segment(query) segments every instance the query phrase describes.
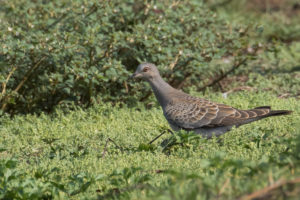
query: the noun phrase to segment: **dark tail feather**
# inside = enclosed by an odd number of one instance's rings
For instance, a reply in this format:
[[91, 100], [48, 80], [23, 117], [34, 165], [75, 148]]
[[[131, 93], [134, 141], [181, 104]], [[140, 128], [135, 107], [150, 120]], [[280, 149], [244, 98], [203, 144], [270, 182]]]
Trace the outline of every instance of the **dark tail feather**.
[[254, 108], [255, 109], [271, 109], [271, 107], [269, 106], [262, 106]]
[[269, 106], [260, 106], [262, 107], [257, 107], [253, 109], [269, 109], [270, 111], [271, 112], [266, 115], [263, 116], [267, 117], [272, 116], [284, 115], [288, 115], [292, 113], [294, 111], [284, 110], [271, 110], [271, 107]]
[[294, 111], [284, 110], [271, 110], [269, 114], [267, 115], [269, 116], [273, 116], [284, 115], [288, 115], [292, 113]]
[[[244, 124], [250, 123], [254, 121], [260, 120], [269, 117], [274, 116], [287, 115], [292, 113], [294, 111], [284, 110], [271, 110], [271, 107], [269, 106], [263, 106], [261, 107], [257, 107], [251, 110], [243, 110], [243, 112], [247, 112], [248, 116], [249, 115], [248, 119], [240, 121], [236, 126], [238, 127]], [[256, 115], [253, 115], [253, 113], [254, 111]]]

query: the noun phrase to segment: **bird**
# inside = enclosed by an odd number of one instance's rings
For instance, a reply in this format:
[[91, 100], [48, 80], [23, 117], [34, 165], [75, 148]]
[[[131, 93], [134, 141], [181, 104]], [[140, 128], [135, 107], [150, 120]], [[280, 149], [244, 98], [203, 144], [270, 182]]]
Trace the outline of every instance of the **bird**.
[[164, 115], [172, 130], [176, 132], [180, 130], [191, 131], [197, 134], [200, 134], [204, 137], [208, 138], [217, 137], [231, 130], [234, 126], [236, 127], [269, 117], [274, 116], [287, 115], [293, 112], [289, 110], [272, 110], [270, 106], [264, 106], [258, 107], [248, 110], [239, 109], [220, 103], [213, 102], [199, 97], [192, 96], [180, 90], [174, 88], [167, 83], [160, 75], [159, 71], [155, 65], [151, 63], [144, 63], [139, 64], [134, 74], [130, 75], [132, 79], [142, 79], [148, 82], [153, 90], [154, 94], [162, 109]]

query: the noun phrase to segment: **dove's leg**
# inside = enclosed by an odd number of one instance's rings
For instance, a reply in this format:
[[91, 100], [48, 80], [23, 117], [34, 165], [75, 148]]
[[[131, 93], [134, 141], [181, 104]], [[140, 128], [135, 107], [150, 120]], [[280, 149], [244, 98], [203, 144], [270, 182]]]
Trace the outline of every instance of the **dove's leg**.
[[[162, 133], [149, 142], [149, 144], [151, 144], [159, 138], [167, 132], [165, 131], [162, 132]], [[170, 129], [166, 130], [171, 134], [173, 135], [174, 134]]]

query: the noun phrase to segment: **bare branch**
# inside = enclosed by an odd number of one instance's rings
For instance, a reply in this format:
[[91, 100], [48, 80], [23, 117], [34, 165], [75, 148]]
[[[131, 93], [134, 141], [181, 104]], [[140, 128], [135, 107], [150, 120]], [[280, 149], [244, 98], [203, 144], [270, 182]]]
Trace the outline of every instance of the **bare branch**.
[[208, 87], [214, 86], [216, 84], [225, 78], [230, 74], [232, 73], [242, 65], [246, 63], [247, 59], [248, 58], [244, 58], [243, 60], [239, 62], [234, 65], [233, 65], [231, 69], [224, 73], [221, 73], [221, 75], [215, 79], [211, 81], [212, 82], [206, 84], [200, 88], [199, 87], [198, 91], [202, 91], [206, 89]]
[[29, 69], [22, 80], [15, 89], [14, 92], [18, 92], [19, 90], [24, 84], [28, 79], [31, 74], [35, 69], [39, 67], [40, 63], [47, 57], [45, 56], [43, 56], [36, 64]]
[[[13, 91], [13, 93], [17, 93], [20, 89], [25, 83], [28, 79], [33, 71], [39, 67], [41, 63], [47, 56], [43, 56], [37, 63], [28, 70], [21, 81]], [[10, 97], [12, 95], [7, 95], [7, 96], [3, 98], [3, 103], [1, 109], [3, 111], [4, 111], [7, 105], [7, 101]]]
[[240, 197], [239, 200], [245, 200], [258, 199], [262, 199], [267, 195], [274, 190], [279, 188], [285, 185], [292, 184], [296, 184], [300, 183], [300, 177], [299, 177], [292, 180], [280, 180], [271, 185], [264, 188], [260, 190], [256, 191], [251, 194]]
[[13, 67], [13, 68], [9, 73], [5, 81], [2, 85], [2, 90], [1, 95], [4, 96], [6, 92], [6, 87], [9, 80], [12, 75], [15, 71], [17, 67]]
[[170, 64], [169, 68], [172, 70], [173, 70], [173, 69], [177, 63], [179, 58], [182, 54], [182, 53], [181, 49], [179, 52], [175, 57], [174, 61]]

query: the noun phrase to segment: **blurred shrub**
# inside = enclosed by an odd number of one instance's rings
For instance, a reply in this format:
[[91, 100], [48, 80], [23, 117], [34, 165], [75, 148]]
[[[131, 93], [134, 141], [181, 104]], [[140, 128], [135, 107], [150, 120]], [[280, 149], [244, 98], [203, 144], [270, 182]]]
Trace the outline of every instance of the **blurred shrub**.
[[[299, 22], [300, 10], [300, 4], [299, 0], [287, 0], [283, 1], [279, 0], [205, 0], [206, 4], [213, 10], [216, 10], [218, 13], [228, 15], [235, 20], [243, 21], [243, 23], [247, 23], [247, 21], [252, 21], [260, 24], [262, 29], [264, 29], [264, 33], [256, 39], [264, 39], [269, 42], [276, 41], [280, 41], [286, 43], [296, 42], [300, 40], [300, 26]], [[238, 13], [240, 17], [236, 17]]]
[[91, 176], [85, 173], [76, 174], [68, 177], [66, 182], [62, 183], [62, 177], [56, 174], [60, 171], [58, 168], [54, 168], [49, 171], [38, 169], [32, 174], [23, 170], [18, 169], [17, 166], [19, 164], [17, 159], [0, 159], [0, 198], [3, 199], [67, 199], [68, 196], [72, 196], [76, 195], [80, 193], [84, 193], [92, 184], [103, 179], [105, 175], [99, 174], [95, 176]]
[[0, 88], [0, 94], [1, 110], [12, 114], [43, 111], [51, 111], [55, 106], [68, 102], [74, 104], [85, 106], [102, 101], [107, 101], [131, 103], [149, 98], [149, 88], [128, 80], [128, 76], [133, 72], [139, 63], [144, 61], [156, 63], [160, 67], [164, 77], [176, 87], [195, 85], [201, 86], [200, 80], [214, 74], [220, 67], [210, 61], [233, 55], [236, 61], [242, 60], [245, 55], [245, 50], [249, 46], [247, 38], [248, 31], [247, 27], [233, 27], [209, 10], [202, 2], [197, 0], [171, 1], [148, 1], [131, 0], [121, 1], [113, 0], [109, 1], [59, 0], [50, 1], [38, 0], [12, 0], [0, 2]]

